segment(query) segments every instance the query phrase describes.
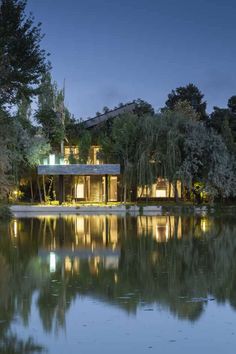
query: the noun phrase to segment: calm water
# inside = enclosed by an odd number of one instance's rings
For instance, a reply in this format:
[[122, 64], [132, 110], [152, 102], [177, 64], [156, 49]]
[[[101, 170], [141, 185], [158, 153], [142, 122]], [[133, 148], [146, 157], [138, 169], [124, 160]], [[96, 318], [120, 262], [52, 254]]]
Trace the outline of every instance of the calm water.
[[223, 217], [183, 216], [145, 216], [133, 217], [111, 216], [85, 216], [45, 217], [16, 219], [7, 224], [0, 224], [0, 353], [35, 353], [46, 350], [49, 354], [100, 353], [187, 353], [235, 353], [236, 341], [236, 221], [232, 215]]

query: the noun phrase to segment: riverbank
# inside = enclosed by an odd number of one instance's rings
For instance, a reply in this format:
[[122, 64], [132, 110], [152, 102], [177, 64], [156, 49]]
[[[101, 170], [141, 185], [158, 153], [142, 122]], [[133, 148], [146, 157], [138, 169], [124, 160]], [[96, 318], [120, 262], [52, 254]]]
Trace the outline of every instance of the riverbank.
[[162, 206], [157, 206], [153, 205], [147, 206], [128, 205], [118, 204], [116, 205], [106, 205], [108, 206], [100, 205], [102, 206], [96, 205], [66, 206], [52, 205], [14, 205], [10, 206], [10, 210], [14, 217], [23, 217], [32, 216], [33, 214], [42, 215], [50, 215], [73, 214], [113, 214], [120, 213], [124, 214], [128, 213], [137, 214], [152, 214], [161, 215], [162, 211]]
[[164, 203], [166, 202], [156, 205], [116, 204], [101, 205], [97, 204], [55, 205], [33, 204], [21, 204], [9, 206], [10, 211], [14, 217], [31, 217], [35, 215], [51, 215], [78, 214], [127, 214], [155, 215], [174, 214], [211, 214], [215, 213], [228, 212], [232, 213], [236, 212], [236, 204], [228, 205], [217, 204], [213, 206], [205, 205], [196, 205], [184, 203]]

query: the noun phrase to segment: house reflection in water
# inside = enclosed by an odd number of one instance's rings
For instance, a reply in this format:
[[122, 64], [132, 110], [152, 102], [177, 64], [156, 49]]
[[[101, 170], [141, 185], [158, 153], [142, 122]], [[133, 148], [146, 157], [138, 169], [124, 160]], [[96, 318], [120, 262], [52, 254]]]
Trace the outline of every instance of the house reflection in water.
[[[131, 216], [109, 215], [66, 215], [62, 217], [52, 216], [45, 216], [32, 219], [30, 223], [24, 222], [24, 219], [13, 219], [10, 226], [10, 233], [12, 238], [12, 242], [16, 245], [25, 242], [30, 242], [26, 235], [31, 233], [31, 241], [37, 233], [38, 243], [38, 255], [48, 264], [49, 270], [52, 273], [57, 271], [59, 265], [63, 267], [65, 273], [70, 273], [79, 274], [81, 270], [81, 261], [87, 263], [91, 274], [97, 275], [100, 269], [116, 271], [119, 267], [121, 245], [129, 234], [135, 232], [138, 237], [150, 237], [158, 243], [167, 242], [172, 239], [181, 239], [186, 227], [191, 229], [190, 224], [186, 224], [186, 220], [179, 216], [172, 216], [168, 215], [158, 216], [150, 216], [140, 215], [136, 217]], [[199, 236], [209, 231], [211, 227], [210, 219], [203, 217], [190, 219], [194, 226], [194, 230], [195, 236]], [[29, 225], [30, 230], [27, 230], [26, 225]]]
[[[50, 272], [55, 272], [58, 266], [63, 268], [65, 273], [79, 274], [81, 261], [88, 262], [90, 273], [95, 275], [99, 273], [99, 268], [108, 269], [118, 269], [120, 253], [118, 230], [118, 217], [114, 215], [107, 216], [101, 215], [79, 216], [65, 216], [62, 218], [57, 218], [53, 217], [47, 218], [47, 222], [42, 229], [44, 233], [43, 237], [44, 243], [39, 250], [39, 255], [42, 259], [46, 259], [49, 266]], [[45, 224], [45, 218], [41, 221]], [[50, 242], [47, 237], [50, 235]]]
[[170, 216], [140, 216], [137, 218], [138, 230], [138, 235], [141, 236], [147, 234], [151, 234], [157, 242], [166, 242], [170, 239], [176, 237], [179, 239], [182, 237], [182, 223], [181, 216]]
[[74, 220], [74, 229], [76, 244], [77, 245], [81, 244], [91, 246], [92, 248], [98, 246], [102, 244], [105, 245], [110, 245], [114, 250], [117, 246], [118, 240], [118, 220], [117, 216], [113, 215], [108, 216], [102, 215], [93, 215], [91, 216], [80, 216], [72, 217], [72, 224]]

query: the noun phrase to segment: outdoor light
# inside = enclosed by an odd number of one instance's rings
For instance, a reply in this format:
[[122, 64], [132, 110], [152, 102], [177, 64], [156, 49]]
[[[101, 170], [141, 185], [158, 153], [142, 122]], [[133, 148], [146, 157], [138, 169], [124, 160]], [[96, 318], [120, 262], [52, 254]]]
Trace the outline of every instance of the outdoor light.
[[53, 273], [56, 271], [56, 256], [54, 252], [50, 252], [50, 257], [49, 261], [50, 265], [50, 272]]
[[43, 165], [48, 165], [48, 158], [44, 158], [43, 161]]
[[55, 154], [50, 154], [49, 157], [49, 165], [55, 165]]
[[17, 228], [18, 230], [17, 225], [17, 220], [14, 220], [13, 223], [13, 232], [15, 239], [17, 236]]
[[64, 165], [65, 164], [64, 157], [61, 157], [59, 160], [59, 164], [62, 165]]

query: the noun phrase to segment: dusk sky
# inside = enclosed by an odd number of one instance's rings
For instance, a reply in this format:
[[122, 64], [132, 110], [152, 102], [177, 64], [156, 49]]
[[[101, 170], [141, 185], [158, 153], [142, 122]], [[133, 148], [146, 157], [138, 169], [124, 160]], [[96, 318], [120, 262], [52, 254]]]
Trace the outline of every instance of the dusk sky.
[[157, 109], [163, 106], [170, 91], [176, 87], [185, 85], [191, 82], [197, 85], [204, 94], [208, 104], [208, 113], [214, 105], [225, 106], [229, 97], [236, 94], [236, 48], [235, 44], [236, 32], [236, 0], [230, 0], [121, 0], [117, 1], [109, 0], [28, 0], [28, 10], [32, 11], [37, 21], [42, 22], [42, 30], [45, 35], [42, 45], [51, 55], [53, 79], [62, 87], [64, 77], [66, 81], [66, 103], [76, 118], [92, 116], [106, 105], [110, 108], [134, 99], [141, 98], [149, 102]]

